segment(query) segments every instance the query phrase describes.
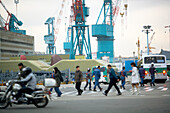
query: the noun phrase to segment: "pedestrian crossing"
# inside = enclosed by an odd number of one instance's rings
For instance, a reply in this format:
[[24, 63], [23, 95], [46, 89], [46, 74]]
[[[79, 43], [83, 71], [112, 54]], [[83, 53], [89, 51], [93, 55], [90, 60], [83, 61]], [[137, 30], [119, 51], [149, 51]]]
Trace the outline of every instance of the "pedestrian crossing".
[[[169, 88], [165, 85], [160, 85], [162, 86], [158, 85], [160, 86], [150, 87], [149, 85], [145, 85], [145, 87], [140, 87], [140, 92], [141, 92], [139, 96], [147, 96], [149, 92], [151, 92], [150, 95], [153, 93], [153, 95], [156, 91], [158, 93], [161, 92], [166, 92], [168, 89]], [[67, 85], [60, 87], [60, 89], [62, 92], [62, 97], [71, 96], [69, 97], [76, 96], [77, 96], [77, 91], [74, 87], [74, 85], [70, 85], [66, 86]], [[91, 97], [98, 96], [104, 96], [101, 91], [98, 90], [97, 92], [87, 90], [83, 91], [83, 92], [81, 96], [93, 96]], [[120, 89], [121, 93], [122, 91], [122, 96], [133, 96], [132, 94], [132, 90], [131, 85], [126, 85], [126, 89], [124, 90], [125, 89]], [[110, 90], [110, 91], [108, 95], [109, 96], [117, 95], [117, 92], [114, 87]], [[58, 98], [56, 97], [57, 95], [54, 91], [51, 95], [53, 99], [54, 99]], [[103, 91], [108, 88], [106, 87], [108, 86], [103, 86], [104, 90]], [[137, 93], [137, 89], [135, 87], [134, 89], [135, 93]], [[162, 96], [165, 95], [167, 94], [162, 94]]]

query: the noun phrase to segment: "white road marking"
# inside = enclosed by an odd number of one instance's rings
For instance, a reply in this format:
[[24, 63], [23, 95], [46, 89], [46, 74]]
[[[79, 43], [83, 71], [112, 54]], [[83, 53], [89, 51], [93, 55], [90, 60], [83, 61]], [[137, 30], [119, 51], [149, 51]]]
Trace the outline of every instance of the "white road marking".
[[64, 95], [68, 95], [74, 93], [76, 94], [76, 91], [71, 91], [73, 92], [68, 92], [61, 94]]
[[170, 96], [170, 95], [161, 95], [164, 96]]
[[159, 87], [156, 89], [163, 89], [165, 87]]
[[164, 88], [160, 91], [167, 91], [168, 89], [169, 88]]
[[90, 91], [92, 92], [86, 93], [87, 94], [94, 94], [98, 92]]

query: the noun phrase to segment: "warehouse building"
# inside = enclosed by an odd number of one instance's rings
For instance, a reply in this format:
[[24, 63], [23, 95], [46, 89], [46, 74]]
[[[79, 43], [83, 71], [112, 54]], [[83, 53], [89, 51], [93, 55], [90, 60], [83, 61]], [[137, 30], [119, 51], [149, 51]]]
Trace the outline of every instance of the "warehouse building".
[[34, 52], [34, 37], [32, 36], [25, 35], [21, 34], [8, 31], [0, 30], [0, 60], [9, 60], [9, 57], [15, 57], [17, 56], [30, 54]]

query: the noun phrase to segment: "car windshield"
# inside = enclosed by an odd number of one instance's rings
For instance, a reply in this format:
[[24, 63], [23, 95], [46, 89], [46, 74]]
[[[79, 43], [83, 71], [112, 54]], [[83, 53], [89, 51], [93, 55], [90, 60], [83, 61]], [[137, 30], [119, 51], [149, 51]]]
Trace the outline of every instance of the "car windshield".
[[145, 64], [158, 63], [165, 63], [165, 57], [156, 56], [154, 57], [146, 57], [144, 58], [144, 62]]
[[[102, 72], [104, 72], [106, 70], [105, 67], [101, 67], [100, 70]], [[93, 71], [96, 69], [98, 68], [93, 68]]]

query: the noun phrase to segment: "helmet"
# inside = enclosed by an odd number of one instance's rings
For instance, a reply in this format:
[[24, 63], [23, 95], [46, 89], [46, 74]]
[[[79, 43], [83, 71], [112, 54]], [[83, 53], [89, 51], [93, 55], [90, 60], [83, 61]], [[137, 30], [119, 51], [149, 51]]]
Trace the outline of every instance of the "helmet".
[[151, 64], [152, 65], [154, 65], [153, 61]]
[[33, 70], [29, 67], [26, 67], [22, 69], [23, 75], [24, 76], [25, 76], [29, 75], [32, 71]]

